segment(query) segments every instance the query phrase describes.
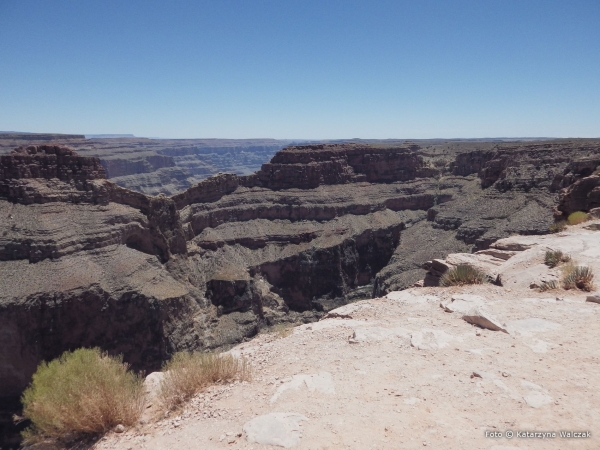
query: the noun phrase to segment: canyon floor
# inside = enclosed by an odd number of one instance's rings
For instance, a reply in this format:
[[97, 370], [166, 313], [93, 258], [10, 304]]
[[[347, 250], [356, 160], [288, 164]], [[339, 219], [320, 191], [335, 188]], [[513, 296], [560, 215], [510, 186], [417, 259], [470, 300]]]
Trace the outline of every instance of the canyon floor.
[[[95, 450], [122, 449], [269, 449], [287, 447], [302, 449], [411, 449], [415, 448], [504, 450], [513, 449], [600, 449], [600, 364], [599, 330], [600, 304], [586, 300], [589, 292], [557, 290], [542, 292], [528, 288], [529, 283], [554, 271], [543, 264], [546, 249], [561, 249], [595, 270], [597, 286], [600, 272], [600, 220], [574, 227], [555, 235], [510, 237], [499, 242], [518, 251], [499, 267], [503, 287], [489, 284], [449, 288], [429, 287], [390, 292], [385, 297], [356, 302], [333, 311], [318, 322], [295, 327], [287, 333], [266, 333], [233, 348], [230, 353], [247, 357], [253, 369], [252, 381], [214, 386], [195, 397], [184, 409], [166, 416], [156, 414], [150, 405], [141, 424], [120, 434], [110, 433], [94, 446]], [[472, 303], [508, 332], [494, 331], [469, 324], [455, 305]], [[560, 431], [591, 432], [590, 438], [561, 437]], [[556, 432], [556, 437], [521, 437], [526, 432]], [[490, 437], [485, 434], [498, 433], [503, 437]]]

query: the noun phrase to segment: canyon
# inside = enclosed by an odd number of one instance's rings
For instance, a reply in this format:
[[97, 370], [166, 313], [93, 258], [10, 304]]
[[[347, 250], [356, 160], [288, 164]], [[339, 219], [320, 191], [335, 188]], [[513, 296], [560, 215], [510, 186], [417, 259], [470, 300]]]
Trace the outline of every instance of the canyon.
[[0, 133], [0, 154], [7, 154], [20, 145], [39, 145], [51, 141], [57, 144], [67, 145], [83, 156], [98, 157], [106, 172], [106, 176], [119, 186], [152, 195], [163, 194], [170, 195], [183, 190], [212, 175], [222, 172], [245, 175], [255, 172], [279, 150], [293, 142], [289, 140], [259, 139], [153, 139], [114, 135], [92, 135], [87, 138], [83, 135]]
[[[256, 149], [246, 168], [272, 151], [272, 157], [252, 174], [221, 173], [196, 182], [188, 177], [161, 188], [156, 173], [163, 169], [184, 170], [156, 156], [189, 157], [184, 143], [177, 143], [168, 156], [142, 148], [136, 158], [155, 169], [143, 173], [153, 179], [141, 182], [134, 162], [110, 163], [110, 156], [97, 157], [78, 136], [60, 141], [30, 142], [0, 154], [0, 381], [3, 404], [14, 404], [40, 361], [55, 358], [67, 349], [96, 346], [123, 357], [136, 370], [155, 371], [176, 351], [218, 349], [255, 337], [263, 328], [280, 323], [311, 323], [344, 304], [409, 288], [425, 277], [427, 262], [452, 254], [485, 250], [495, 241], [513, 235], [544, 235], [555, 221], [578, 209], [586, 211], [600, 207], [600, 141], [580, 139], [524, 142], [456, 142], [450, 141], [314, 144], [276, 148], [284, 143], [247, 143]], [[4, 139], [4, 148], [15, 140]]]

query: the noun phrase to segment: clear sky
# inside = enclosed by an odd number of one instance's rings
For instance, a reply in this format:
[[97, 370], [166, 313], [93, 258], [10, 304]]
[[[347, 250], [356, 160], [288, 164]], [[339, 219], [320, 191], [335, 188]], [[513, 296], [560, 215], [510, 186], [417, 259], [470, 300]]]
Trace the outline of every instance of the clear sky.
[[258, 137], [324, 139], [347, 138], [521, 137], [525, 136], [600, 137], [600, 0], [170, 0], [0, 0], [0, 131], [87, 133], [132, 133], [136, 135], [181, 138], [245, 138]]

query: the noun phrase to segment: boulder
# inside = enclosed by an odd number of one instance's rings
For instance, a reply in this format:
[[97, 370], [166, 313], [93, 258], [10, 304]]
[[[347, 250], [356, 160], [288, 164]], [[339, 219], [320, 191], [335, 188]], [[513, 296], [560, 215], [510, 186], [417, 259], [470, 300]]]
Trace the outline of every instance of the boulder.
[[480, 306], [474, 306], [473, 308], [462, 316], [462, 319], [471, 324], [494, 331], [500, 331], [508, 333], [505, 325], [504, 325], [490, 313], [486, 311]]

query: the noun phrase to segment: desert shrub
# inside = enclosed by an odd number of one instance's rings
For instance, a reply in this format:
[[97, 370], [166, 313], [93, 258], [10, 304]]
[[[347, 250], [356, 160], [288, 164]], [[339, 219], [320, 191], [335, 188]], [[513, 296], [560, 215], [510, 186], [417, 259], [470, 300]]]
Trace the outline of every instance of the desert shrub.
[[449, 286], [458, 286], [472, 284], [482, 284], [489, 281], [485, 273], [478, 269], [466, 264], [460, 264], [455, 267], [450, 269], [444, 273], [440, 279], [440, 286], [448, 287]]
[[546, 292], [544, 291], [554, 290], [559, 288], [559, 283], [555, 280], [552, 280], [548, 281], [543, 281], [538, 288], [540, 292]]
[[46, 439], [63, 441], [88, 435], [96, 435], [108, 431], [118, 424], [133, 425], [141, 415], [144, 399], [142, 378], [128, 370], [121, 357], [112, 357], [102, 353], [98, 348], [77, 350], [63, 353], [60, 357], [48, 363], [44, 362], [39, 365], [30, 385], [22, 395], [23, 416], [30, 419], [33, 425], [23, 432], [24, 442], [34, 442]]
[[567, 222], [563, 220], [563, 221], [556, 222], [551, 225], [550, 224], [549, 231], [552, 233], [557, 233], [561, 232], [565, 230], [567, 226]]
[[230, 355], [220, 355], [211, 353], [185, 352], [180, 352], [175, 354], [169, 362], [164, 365], [165, 376], [161, 384], [160, 396], [165, 407], [169, 409], [179, 406], [208, 385], [220, 382], [249, 379], [250, 375], [249, 365], [244, 358], [238, 359]]
[[567, 262], [571, 260], [570, 256], [566, 255], [560, 250], [552, 251], [554, 250], [550, 250], [545, 252], [545, 258], [544, 262], [548, 267], [553, 268], [560, 264], [562, 262]]
[[565, 289], [578, 289], [589, 292], [594, 289], [593, 282], [594, 275], [590, 267], [584, 266], [576, 266], [571, 264], [564, 270], [562, 282]]
[[567, 221], [569, 225], [576, 225], [584, 222], [588, 220], [589, 218], [587, 213], [581, 211], [577, 211], [572, 213], [568, 216]]

